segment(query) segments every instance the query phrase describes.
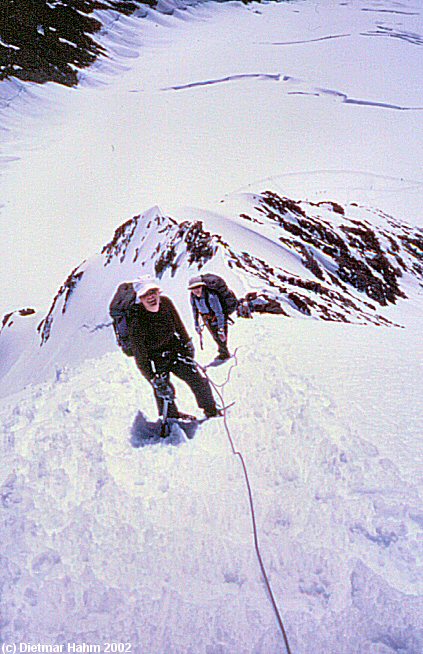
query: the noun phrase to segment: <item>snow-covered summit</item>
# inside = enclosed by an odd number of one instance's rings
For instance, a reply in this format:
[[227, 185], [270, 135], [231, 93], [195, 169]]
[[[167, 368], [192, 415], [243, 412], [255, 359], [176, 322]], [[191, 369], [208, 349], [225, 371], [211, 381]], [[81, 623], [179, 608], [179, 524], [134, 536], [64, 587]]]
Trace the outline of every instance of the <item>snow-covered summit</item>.
[[269, 306], [285, 317], [308, 318], [364, 324], [392, 325], [401, 323], [402, 305], [408, 302], [415, 311], [418, 307], [419, 281], [422, 272], [421, 233], [383, 213], [353, 204], [345, 207], [333, 202], [299, 202], [268, 191], [259, 194], [236, 196], [220, 204], [218, 213], [196, 209], [184, 209], [176, 216], [163, 215], [157, 206], [123, 223], [100, 253], [88, 259], [71, 272], [57, 293], [46, 316], [26, 315], [27, 311], [13, 312], [5, 316], [0, 334], [1, 370], [1, 394], [11, 393], [32, 381], [40, 381], [54, 374], [55, 369], [101, 355], [116, 348], [108, 308], [116, 287], [123, 281], [129, 281], [146, 272], [159, 277], [164, 292], [173, 297], [185, 319], [190, 320], [187, 286], [188, 278], [198, 272], [211, 271], [223, 275], [238, 297], [261, 298], [263, 312]]

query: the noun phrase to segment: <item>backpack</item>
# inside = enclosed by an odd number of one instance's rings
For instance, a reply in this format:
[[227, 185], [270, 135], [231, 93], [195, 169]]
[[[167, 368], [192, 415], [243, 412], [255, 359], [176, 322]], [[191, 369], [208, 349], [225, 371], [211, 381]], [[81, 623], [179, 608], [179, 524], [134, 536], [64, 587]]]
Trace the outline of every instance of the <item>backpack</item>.
[[120, 284], [109, 306], [109, 312], [112, 319], [117, 342], [119, 346], [127, 356], [133, 356], [129, 341], [129, 331], [127, 321], [127, 314], [129, 310], [135, 302], [136, 296], [132, 283], [125, 282]]
[[[219, 298], [224, 315], [228, 316], [235, 311], [238, 305], [238, 300], [235, 294], [227, 285], [223, 278], [215, 274], [209, 273], [205, 273], [200, 276], [205, 285], [206, 289], [216, 294]], [[207, 293], [206, 295], [206, 301], [208, 305]]]

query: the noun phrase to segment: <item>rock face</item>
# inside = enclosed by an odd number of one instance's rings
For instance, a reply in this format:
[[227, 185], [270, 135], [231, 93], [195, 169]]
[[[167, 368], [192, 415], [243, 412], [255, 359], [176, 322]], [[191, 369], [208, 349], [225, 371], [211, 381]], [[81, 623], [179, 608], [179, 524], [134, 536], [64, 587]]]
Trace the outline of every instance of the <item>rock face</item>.
[[395, 304], [407, 301], [411, 303], [418, 292], [423, 270], [421, 233], [379, 212], [354, 205], [343, 207], [333, 202], [299, 202], [267, 190], [260, 194], [234, 197], [221, 215], [193, 209], [178, 216], [165, 216], [155, 207], [122, 224], [99, 254], [85, 261], [73, 270], [58, 291], [46, 316], [40, 319], [31, 308], [9, 313], [3, 319], [0, 340], [0, 378], [6, 392], [32, 380], [33, 373], [45, 376], [52, 366], [61, 368], [114, 349], [115, 343], [108, 307], [117, 286], [146, 272], [159, 278], [164, 292], [180, 300], [180, 309], [185, 319], [190, 319], [187, 285], [188, 278], [200, 272], [214, 272], [223, 276], [239, 298], [248, 300], [255, 313], [275, 313], [285, 317], [298, 317], [354, 323], [382, 325], [396, 325]]
[[237, 265], [246, 267], [264, 277], [302, 313], [330, 320], [340, 320], [348, 322], [363, 321], [386, 325], [386, 318], [378, 313], [380, 309], [407, 297], [405, 290], [401, 286], [401, 279], [405, 275], [421, 280], [423, 269], [423, 236], [419, 230], [397, 222], [391, 217], [378, 212], [376, 224], [370, 211], [350, 204], [347, 211], [335, 202], [299, 203], [270, 191], [254, 197], [254, 208], [252, 214], [240, 213], [242, 219], [271, 230], [275, 239], [299, 256], [303, 267], [312, 273], [311, 278], [296, 277], [268, 267], [264, 261], [259, 261], [244, 253]]
[[3, 317], [0, 329], [0, 333], [5, 327], [9, 327], [13, 324], [14, 320], [14, 316], [24, 316], [22, 317], [33, 315], [36, 313], [35, 309], [29, 308], [22, 308], [22, 309], [5, 314]]
[[51, 81], [68, 86], [75, 86], [78, 82], [78, 71], [92, 64], [100, 54], [106, 54], [106, 50], [96, 42], [94, 36], [103, 26], [98, 16], [93, 16], [94, 11], [113, 11], [128, 15], [138, 9], [139, 5], [135, 2], [114, 0], [63, 0], [53, 3], [46, 0], [18, 0], [3, 0], [5, 14], [0, 24], [2, 39], [0, 45], [0, 80], [11, 77], [26, 81], [41, 83]]
[[63, 296], [63, 301], [61, 311], [64, 314], [68, 305], [69, 299], [83, 275], [83, 271], [77, 273], [78, 268], [72, 272], [59, 290], [47, 315], [38, 326], [36, 330], [40, 333], [41, 339], [41, 344], [45, 343], [48, 339], [50, 335], [50, 331], [56, 305], [59, 299]]

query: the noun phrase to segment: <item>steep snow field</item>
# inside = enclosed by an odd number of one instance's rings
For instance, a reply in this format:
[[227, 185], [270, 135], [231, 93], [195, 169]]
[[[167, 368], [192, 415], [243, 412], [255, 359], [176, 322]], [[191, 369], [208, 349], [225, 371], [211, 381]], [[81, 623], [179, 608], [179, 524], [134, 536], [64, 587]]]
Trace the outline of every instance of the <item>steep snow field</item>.
[[[108, 18], [104, 44], [110, 48], [109, 57], [99, 60], [93, 70], [81, 73], [82, 86], [76, 89], [12, 82], [0, 87], [1, 156], [0, 217], [4, 246], [0, 260], [0, 314], [28, 305], [44, 311], [68, 272], [91, 252], [98, 250], [118, 224], [157, 203], [165, 213], [183, 205], [211, 208], [226, 194], [254, 183], [254, 190], [265, 190], [277, 178], [280, 193], [303, 199], [336, 200], [371, 204], [410, 224], [420, 224], [423, 199], [422, 122], [422, 6], [420, 1], [369, 0], [308, 2], [302, 1], [244, 5], [238, 2], [206, 3], [184, 9], [183, 2], [161, 4], [168, 11], [177, 3], [173, 16], [148, 10], [148, 18]], [[255, 181], [267, 180], [261, 189]]]
[[[267, 4], [162, 2], [163, 14], [147, 9], [128, 19], [104, 15], [108, 30], [101, 36], [111, 55], [81, 75], [81, 86], [74, 89], [9, 81], [0, 85], [1, 152], [0, 211], [2, 241], [0, 314], [34, 305], [41, 313], [13, 313], [3, 321], [0, 339], [0, 534], [0, 644], [65, 645], [73, 643], [104, 647], [104, 642], [127, 643], [130, 654], [283, 654], [287, 651], [257, 558], [245, 475], [228, 437], [243, 455], [251, 485], [260, 553], [293, 654], [420, 654], [423, 650], [422, 533], [422, 293], [417, 234], [405, 225], [422, 225], [422, 6], [420, 0], [355, 0], [351, 2], [305, 0]], [[196, 273], [202, 257], [191, 259], [190, 225], [180, 232], [179, 219], [203, 220], [214, 250], [208, 268], [224, 275], [239, 295], [265, 287], [277, 295], [290, 317], [254, 315], [253, 320], [237, 320], [229, 335], [237, 359], [209, 372], [231, 406], [226, 419], [209, 420], [187, 441], [134, 448], [133, 431], [139, 411], [156, 420], [151, 389], [131, 361], [116, 351], [107, 308], [116, 285], [167, 261], [161, 281], [193, 333], [186, 292], [187, 278]], [[336, 286], [341, 262], [324, 254], [311, 238], [323, 221], [342, 230], [345, 226], [333, 203], [343, 204], [346, 217], [385, 230], [374, 233], [393, 266], [402, 257], [407, 268], [397, 283], [407, 297], [395, 296], [393, 305], [369, 305], [368, 289], [353, 287], [354, 275], [338, 287], [361, 308], [341, 315], [366, 322], [363, 306], [405, 328], [323, 322], [314, 305], [310, 320], [288, 302], [292, 289], [281, 276]], [[302, 221], [299, 213], [282, 213], [285, 224], [257, 221], [248, 199], [268, 189], [299, 202], [314, 220], [309, 231], [288, 231]], [[344, 246], [360, 260], [376, 258], [367, 232], [354, 244], [344, 228]], [[191, 393], [182, 383], [176, 383], [180, 408], [199, 414]], [[304, 244], [321, 266], [321, 278], [305, 263]], [[197, 351], [201, 364], [214, 358], [214, 347], [207, 337], [205, 352]], [[245, 253], [256, 257], [255, 268], [236, 264]], [[91, 259], [124, 221], [119, 237]], [[386, 259], [384, 268], [373, 267], [374, 277], [383, 281]], [[303, 294], [325, 305], [308, 287]]]
[[[255, 555], [246, 485], [239, 459], [233, 455], [221, 418], [204, 423], [191, 441], [138, 448], [131, 447], [131, 428], [139, 409], [155, 420], [151, 391], [130, 360], [113, 352], [74, 369], [59, 370], [55, 380], [2, 400], [3, 468], [2, 504], [3, 640], [49, 643], [85, 642], [93, 645], [109, 640], [131, 643], [134, 653], [280, 653], [284, 647]], [[225, 400], [237, 402], [228, 412], [227, 423], [234, 442], [245, 458], [253, 494], [261, 553], [293, 652], [300, 654], [359, 654], [418, 653], [423, 646], [421, 583], [421, 469], [417, 441], [423, 427], [417, 402], [421, 373], [414, 358], [421, 330], [374, 328], [257, 316], [252, 320], [238, 320], [231, 332], [231, 345], [237, 348], [237, 361], [224, 388]], [[189, 391], [181, 382], [177, 387], [181, 405], [192, 412], [197, 408]], [[227, 380], [231, 362], [209, 373], [218, 384]], [[199, 359], [205, 363], [214, 353], [209, 340]]]

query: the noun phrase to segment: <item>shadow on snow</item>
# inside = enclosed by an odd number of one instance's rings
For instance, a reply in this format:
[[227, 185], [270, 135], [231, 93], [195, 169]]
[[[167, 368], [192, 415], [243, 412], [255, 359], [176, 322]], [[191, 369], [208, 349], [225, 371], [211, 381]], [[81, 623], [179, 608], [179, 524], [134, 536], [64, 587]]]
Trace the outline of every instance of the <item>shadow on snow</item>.
[[154, 422], [148, 421], [145, 415], [139, 411], [135, 418], [131, 428], [131, 445], [136, 448], [143, 447], [147, 445], [168, 444], [176, 446], [184, 442], [188, 439], [193, 439], [198, 427], [202, 424], [203, 420], [195, 420], [183, 421], [173, 418], [168, 419], [170, 430], [169, 435], [164, 438], [160, 436], [161, 428], [162, 423], [160, 419]]

